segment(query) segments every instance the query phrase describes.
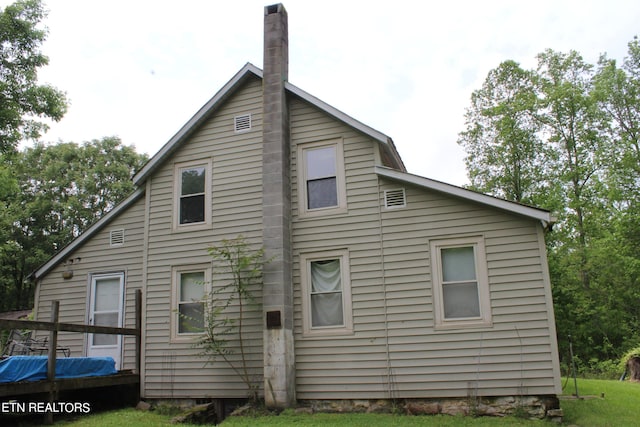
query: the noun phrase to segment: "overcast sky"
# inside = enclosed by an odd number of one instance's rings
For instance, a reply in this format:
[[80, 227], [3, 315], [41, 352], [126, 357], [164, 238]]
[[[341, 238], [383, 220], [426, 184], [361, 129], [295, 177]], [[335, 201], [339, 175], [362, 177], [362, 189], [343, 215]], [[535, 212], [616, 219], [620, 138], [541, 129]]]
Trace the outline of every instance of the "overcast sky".
[[[289, 0], [283, 2], [289, 14], [290, 82], [356, 119], [393, 138], [409, 172], [458, 185], [467, 183], [462, 150], [456, 143], [458, 133], [464, 129], [464, 113], [473, 90], [479, 89], [489, 71], [510, 58], [526, 68], [535, 68], [537, 54], [548, 48], [558, 51], [578, 50], [588, 62], [595, 63], [602, 52], [620, 60], [627, 54], [627, 43], [640, 33], [640, 4], [637, 0], [569, 1], [463, 1]], [[71, 103], [67, 116], [44, 136], [44, 141], [84, 141], [115, 135], [151, 156], [248, 61], [262, 69], [263, 8], [271, 2], [264, 0], [151, 1], [135, 0], [88, 1], [84, 0], [44, 0], [50, 14], [45, 22], [50, 32], [43, 49], [51, 64], [39, 73], [40, 80], [66, 91]], [[11, 2], [0, 0], [2, 6]]]

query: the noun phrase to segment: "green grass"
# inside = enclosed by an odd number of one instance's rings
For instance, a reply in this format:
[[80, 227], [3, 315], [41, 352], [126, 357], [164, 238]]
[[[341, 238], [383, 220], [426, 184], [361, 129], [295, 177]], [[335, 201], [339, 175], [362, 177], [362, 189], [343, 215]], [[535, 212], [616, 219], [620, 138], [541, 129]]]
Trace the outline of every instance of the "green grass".
[[321, 413], [310, 415], [298, 415], [289, 410], [278, 416], [250, 418], [244, 417], [234, 417], [228, 418], [220, 425], [224, 427], [251, 427], [255, 426], [276, 427], [290, 426], [321, 427], [345, 426], [352, 427], [422, 426], [454, 427], [461, 426], [529, 426], [544, 427], [548, 423], [537, 420], [524, 420], [511, 417], [499, 418], [492, 418], [486, 417], [478, 418], [442, 415], [430, 416], [417, 416], [382, 414], [325, 414]]
[[[614, 381], [578, 379], [578, 394], [583, 399], [571, 400], [561, 400], [561, 407], [564, 412], [565, 424], [572, 424], [587, 427], [598, 427], [609, 426], [613, 427], [636, 426], [640, 425], [640, 417], [637, 410], [640, 399], [640, 383]], [[575, 390], [573, 380], [569, 380], [565, 389], [565, 395], [575, 395]]]
[[133, 408], [127, 408], [83, 416], [75, 419], [61, 420], [55, 422], [55, 426], [84, 427], [150, 427], [177, 426], [170, 423], [172, 417], [167, 415], [162, 415], [152, 411], [148, 412], [138, 411]]
[[[222, 427], [255, 427], [290, 426], [315, 427], [347, 426], [351, 427], [424, 426], [452, 427], [463, 426], [520, 426], [549, 427], [555, 425], [547, 421], [537, 420], [527, 420], [510, 417], [501, 418], [491, 417], [483, 417], [477, 418], [439, 415], [435, 416], [413, 416], [382, 414], [297, 414], [290, 409], [279, 415], [252, 417], [230, 417], [221, 424]], [[617, 427], [636, 426], [640, 425], [640, 418], [637, 412], [637, 407], [640, 400], [640, 384], [615, 381], [578, 379], [578, 388], [581, 399], [570, 398], [575, 392], [572, 380], [568, 381], [561, 404], [564, 414], [563, 426], [595, 427], [608, 426]], [[56, 423], [57, 426], [79, 427], [109, 426], [144, 427], [169, 426], [172, 416], [160, 414], [156, 412], [142, 412], [131, 409], [122, 409], [108, 412], [94, 414], [69, 421], [61, 420]]]

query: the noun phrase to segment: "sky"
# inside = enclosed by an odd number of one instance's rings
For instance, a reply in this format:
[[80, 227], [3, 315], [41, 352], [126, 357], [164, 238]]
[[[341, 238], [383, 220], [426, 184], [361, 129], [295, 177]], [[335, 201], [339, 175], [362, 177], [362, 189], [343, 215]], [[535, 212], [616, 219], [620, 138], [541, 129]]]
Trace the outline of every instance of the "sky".
[[[458, 134], [464, 130], [464, 114], [473, 91], [480, 88], [489, 71], [508, 59], [517, 61], [525, 68], [536, 68], [536, 55], [549, 48], [560, 52], [579, 51], [587, 62], [595, 64], [602, 53], [621, 61], [627, 53], [627, 43], [640, 33], [640, 2], [621, 0], [541, 0], [534, 2], [498, 0], [469, 1], [285, 0], [289, 23], [289, 82], [392, 138], [409, 172], [456, 185], [467, 184], [463, 150], [457, 143]], [[51, 62], [39, 72], [39, 81], [49, 83], [66, 92], [71, 103], [67, 115], [41, 139], [48, 142], [84, 142], [112, 135], [152, 156], [248, 61], [262, 69], [263, 13], [268, 0], [134, 0], [43, 0], [50, 13], [44, 22], [50, 32], [42, 49]], [[2, 7], [11, 2], [0, 0]]]

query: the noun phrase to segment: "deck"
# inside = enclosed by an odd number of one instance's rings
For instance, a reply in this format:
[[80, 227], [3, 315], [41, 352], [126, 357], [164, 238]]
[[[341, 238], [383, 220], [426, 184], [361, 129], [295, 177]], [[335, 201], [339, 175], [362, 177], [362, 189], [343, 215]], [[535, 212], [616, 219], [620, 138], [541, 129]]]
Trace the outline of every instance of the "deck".
[[114, 375], [90, 377], [56, 379], [52, 380], [30, 381], [26, 381], [10, 383], [0, 383], [0, 398], [24, 395], [47, 393], [81, 389], [124, 385], [139, 384], [140, 380], [139, 374], [129, 371], [122, 371]]
[[[135, 294], [135, 328], [118, 328], [103, 326], [62, 323], [58, 322], [59, 312], [59, 301], [52, 301], [51, 322], [7, 319], [0, 319], [0, 330], [20, 329], [49, 331], [47, 369], [47, 379], [38, 381], [26, 381], [7, 383], [0, 383], [0, 397], [9, 397], [29, 395], [47, 394], [49, 403], [56, 401], [60, 392], [103, 387], [131, 385], [139, 389], [140, 380], [141, 324], [142, 299], [140, 289]], [[55, 378], [57, 348], [57, 336], [60, 331], [70, 332], [127, 335], [135, 336], [135, 371], [122, 371], [112, 375], [74, 378]], [[52, 424], [52, 413], [48, 413], [44, 423]]]

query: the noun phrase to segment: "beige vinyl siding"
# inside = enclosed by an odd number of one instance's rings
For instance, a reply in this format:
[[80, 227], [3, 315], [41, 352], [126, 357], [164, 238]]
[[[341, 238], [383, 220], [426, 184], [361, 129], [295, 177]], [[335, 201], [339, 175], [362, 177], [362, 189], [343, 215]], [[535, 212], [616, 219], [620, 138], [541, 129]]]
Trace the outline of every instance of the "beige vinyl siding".
[[[75, 259], [80, 258], [80, 262], [76, 262], [70, 267], [73, 271], [73, 278], [68, 280], [62, 279], [62, 273], [66, 267], [62, 264], [55, 267], [41, 279], [38, 285], [38, 297], [36, 311], [36, 320], [49, 321], [51, 314], [51, 301], [56, 300], [60, 301], [59, 312], [59, 321], [68, 323], [87, 324], [87, 300], [91, 274], [125, 272], [125, 306], [124, 327], [135, 327], [135, 291], [142, 288], [142, 259], [144, 235], [144, 206], [145, 200], [142, 196], [78, 249], [67, 258]], [[71, 356], [77, 357], [86, 355], [86, 334], [61, 332], [58, 337], [59, 345], [71, 348]], [[124, 348], [123, 369], [135, 369], [135, 339], [129, 336], [124, 338]], [[110, 247], [110, 231], [116, 229], [125, 229], [125, 243], [121, 246]]]
[[[384, 323], [384, 304], [381, 268], [377, 188], [377, 177], [372, 173], [375, 162], [374, 144], [372, 140], [322, 113], [300, 100], [293, 98], [290, 103], [292, 150], [292, 182], [297, 182], [296, 144], [343, 138], [345, 173], [348, 213], [300, 219], [297, 212], [299, 202], [296, 185], [293, 189], [293, 264], [295, 317], [296, 391], [298, 399], [360, 398], [366, 395], [381, 396], [385, 394], [384, 385], [387, 369]], [[352, 308], [354, 331], [353, 335], [330, 335], [307, 337], [302, 334], [302, 295], [300, 285], [300, 254], [348, 248], [351, 277]]]
[[[145, 324], [146, 328], [145, 366], [144, 375], [146, 398], [161, 398], [247, 397], [247, 389], [236, 374], [221, 359], [205, 367], [206, 359], [198, 356], [199, 349], [194, 348], [191, 341], [172, 340], [170, 331], [172, 286], [172, 267], [206, 264], [212, 262], [206, 249], [224, 239], [234, 238], [241, 234], [257, 247], [261, 246], [262, 224], [262, 126], [261, 81], [256, 78], [250, 80], [210, 118], [185, 141], [169, 160], [155, 171], [147, 187], [150, 192], [149, 227]], [[212, 193], [212, 220], [209, 228], [173, 230], [174, 205], [174, 163], [209, 160], [212, 166], [211, 174], [208, 178]], [[260, 311], [247, 321], [248, 351], [255, 375], [262, 375], [262, 328]], [[234, 133], [234, 116], [252, 114], [252, 130], [240, 133]], [[229, 347], [237, 349], [237, 342], [232, 341]], [[256, 296], [260, 301], [261, 297], [258, 289]], [[237, 361], [237, 352], [231, 357]], [[217, 280], [214, 276], [213, 287]]]
[[[343, 138], [346, 175], [347, 214], [305, 218], [297, 217], [297, 188], [293, 187], [293, 250], [297, 392], [297, 399], [465, 397], [472, 392], [482, 395], [552, 394], [560, 392], [555, 376], [554, 344], [549, 332], [553, 322], [549, 305], [550, 297], [541, 263], [546, 261], [540, 250], [539, 224], [534, 221], [416, 187], [380, 179], [373, 172], [376, 143], [295, 98], [291, 100], [292, 182], [297, 180], [296, 144]], [[429, 240], [483, 235], [486, 248], [493, 323], [492, 327], [436, 330], [434, 326]], [[302, 329], [302, 295], [300, 287], [300, 254], [347, 248], [350, 260], [353, 325], [353, 335], [304, 336]], [[405, 187], [408, 206], [400, 209], [384, 209], [384, 190]]]
[[[407, 185], [407, 208], [382, 211], [388, 307], [389, 347], [394, 390], [402, 397], [463, 397], [473, 392], [481, 396], [532, 394], [554, 394], [559, 392], [555, 378], [554, 339], [550, 335], [553, 325], [552, 311], [547, 304], [549, 297], [542, 264], [546, 260], [540, 250], [539, 224], [534, 221]], [[434, 329], [430, 267], [429, 240], [461, 236], [483, 236], [485, 240], [493, 326], [480, 328]], [[397, 187], [398, 183], [382, 181], [381, 191]], [[402, 255], [403, 248], [409, 259]]]

